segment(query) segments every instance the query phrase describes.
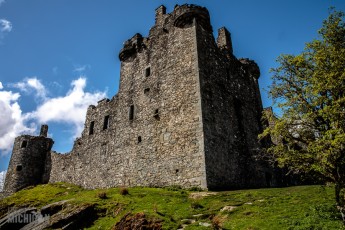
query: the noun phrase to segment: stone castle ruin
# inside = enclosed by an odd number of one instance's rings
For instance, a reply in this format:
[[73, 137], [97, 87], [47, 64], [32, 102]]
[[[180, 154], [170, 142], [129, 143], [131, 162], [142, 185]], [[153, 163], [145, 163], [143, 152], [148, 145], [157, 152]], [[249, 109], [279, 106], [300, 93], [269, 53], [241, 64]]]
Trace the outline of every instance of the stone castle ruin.
[[31, 185], [63, 181], [76, 184], [88, 188], [102, 188], [120, 186], [166, 186], [179, 185], [183, 187], [198, 187], [206, 189], [231, 189], [263, 187], [272, 185], [272, 173], [267, 167], [252, 158], [260, 148], [257, 136], [262, 132], [261, 117], [263, 110], [258, 83], [260, 71], [256, 63], [248, 59], [238, 59], [234, 56], [230, 33], [226, 28], [219, 28], [217, 40], [214, 38], [209, 13], [206, 8], [194, 5], [177, 5], [172, 13], [166, 13], [166, 9], [163, 5], [156, 9], [155, 24], [150, 30], [148, 38], [137, 33], [126, 42], [119, 55], [121, 62], [120, 85], [119, 91], [113, 98], [100, 100], [96, 106], [90, 105], [88, 109], [84, 129], [80, 138], [75, 139], [72, 151], [67, 154], [61, 154], [51, 151], [54, 141], [47, 137], [48, 126], [43, 125], [39, 136], [22, 135], [16, 138], [5, 182], [5, 192], [11, 193]]

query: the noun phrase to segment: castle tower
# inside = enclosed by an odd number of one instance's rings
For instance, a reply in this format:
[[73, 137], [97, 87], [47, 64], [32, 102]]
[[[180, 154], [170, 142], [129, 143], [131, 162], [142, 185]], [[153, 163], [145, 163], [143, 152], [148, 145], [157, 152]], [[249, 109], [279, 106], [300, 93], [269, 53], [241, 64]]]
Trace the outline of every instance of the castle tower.
[[53, 144], [53, 139], [47, 138], [48, 126], [43, 124], [41, 128], [40, 136], [23, 135], [16, 138], [14, 144], [12, 154], [6, 176], [4, 188], [5, 193], [12, 193], [32, 185], [36, 185], [44, 182], [42, 180], [45, 170], [45, 163], [46, 157], [50, 150]]

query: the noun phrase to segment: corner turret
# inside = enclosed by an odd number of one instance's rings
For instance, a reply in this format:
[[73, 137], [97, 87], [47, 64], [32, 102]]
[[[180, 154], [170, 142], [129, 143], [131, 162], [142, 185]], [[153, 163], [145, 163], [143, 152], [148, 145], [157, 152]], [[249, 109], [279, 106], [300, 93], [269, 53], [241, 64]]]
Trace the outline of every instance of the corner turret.
[[5, 193], [10, 194], [18, 191], [26, 187], [39, 184], [44, 183], [43, 178], [45, 173], [45, 169], [46, 159], [52, 147], [54, 142], [51, 138], [47, 138], [48, 129], [48, 125], [42, 125], [41, 129], [40, 136], [22, 135], [16, 138], [14, 144], [11, 158], [5, 181], [4, 190]]
[[193, 24], [193, 20], [196, 19], [196, 20], [200, 26], [207, 31], [212, 32], [213, 30], [210, 22], [210, 18], [208, 10], [204, 7], [199, 6], [191, 4], [180, 5], [182, 6], [177, 5], [175, 8], [173, 13], [175, 18], [174, 25], [175, 26], [181, 28], [188, 27], [192, 25]]

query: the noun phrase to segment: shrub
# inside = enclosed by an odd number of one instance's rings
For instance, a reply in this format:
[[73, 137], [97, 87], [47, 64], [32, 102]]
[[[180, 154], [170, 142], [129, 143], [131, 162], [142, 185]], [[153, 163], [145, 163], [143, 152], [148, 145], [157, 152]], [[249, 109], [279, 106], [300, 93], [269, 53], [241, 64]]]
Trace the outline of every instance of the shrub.
[[194, 209], [201, 209], [204, 207], [198, 202], [195, 201], [191, 203], [191, 208]]
[[129, 193], [128, 189], [124, 187], [120, 188], [120, 194], [123, 195], [128, 195]]
[[107, 197], [107, 196], [106, 192], [100, 192], [96, 195], [101, 199], [106, 199]]
[[224, 222], [225, 222], [227, 218], [226, 216], [221, 216], [218, 215], [214, 216], [211, 220], [212, 228], [215, 230], [223, 229], [222, 226]]

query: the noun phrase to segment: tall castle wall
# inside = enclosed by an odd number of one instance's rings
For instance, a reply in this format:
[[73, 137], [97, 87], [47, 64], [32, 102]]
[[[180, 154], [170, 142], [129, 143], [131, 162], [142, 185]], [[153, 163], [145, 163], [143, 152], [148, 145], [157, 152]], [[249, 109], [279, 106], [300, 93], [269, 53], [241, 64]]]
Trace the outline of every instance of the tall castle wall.
[[261, 123], [262, 103], [257, 79], [258, 80], [260, 73], [258, 66], [253, 61], [246, 59], [237, 60], [233, 54], [230, 34], [224, 27], [218, 30], [217, 44], [215, 41], [212, 31], [205, 29], [202, 26], [196, 25], [197, 34], [199, 61], [203, 123], [205, 139], [205, 146], [206, 170], [208, 187], [215, 188], [230, 188], [234, 189], [250, 187], [260, 187], [266, 184], [266, 175], [269, 170], [260, 162], [255, 161], [254, 158], [260, 148], [257, 137], [262, 132]]
[[[151, 29], [147, 38], [137, 34], [126, 42], [119, 55], [121, 61], [120, 90], [113, 98], [101, 100], [96, 106], [91, 105], [88, 109], [84, 129], [80, 138], [76, 139], [72, 151], [67, 154], [61, 154], [43, 149], [29, 150], [28, 154], [39, 152], [46, 155], [42, 182], [52, 182], [65, 181], [89, 188], [121, 186], [159, 186], [180, 185], [184, 187], [196, 186], [209, 189], [227, 188], [263, 187], [269, 185], [270, 173], [261, 163], [254, 160], [253, 156], [260, 147], [257, 141], [257, 136], [261, 130], [260, 121], [262, 110], [258, 80], [260, 72], [255, 62], [245, 59], [238, 60], [233, 54], [230, 33], [224, 28], [219, 29], [217, 42], [213, 36], [208, 9], [193, 5], [176, 6], [173, 12], [167, 14], [164, 5], [156, 9], [156, 23]], [[18, 155], [19, 147], [15, 144], [14, 155]]]

